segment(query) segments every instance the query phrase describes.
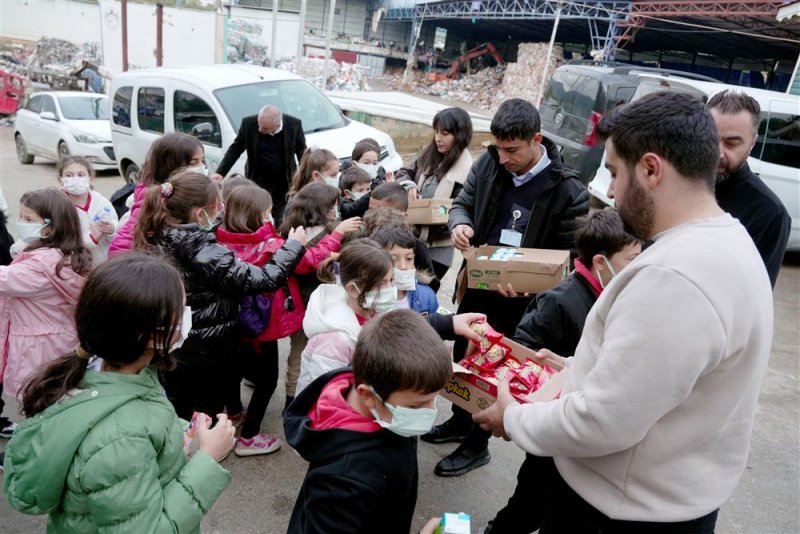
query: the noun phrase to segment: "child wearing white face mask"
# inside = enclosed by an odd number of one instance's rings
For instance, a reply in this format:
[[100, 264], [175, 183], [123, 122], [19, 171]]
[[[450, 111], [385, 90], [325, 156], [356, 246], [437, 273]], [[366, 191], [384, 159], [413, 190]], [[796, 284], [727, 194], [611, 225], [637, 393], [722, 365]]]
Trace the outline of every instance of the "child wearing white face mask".
[[377, 228], [370, 237], [391, 254], [394, 265], [394, 284], [398, 291], [397, 309], [410, 309], [425, 316], [436, 313], [439, 308], [439, 303], [433, 290], [427, 285], [418, 281], [425, 273], [418, 273], [414, 265], [415, 255], [415, 237], [407, 228], [392, 226]]
[[94, 268], [98, 266], [107, 260], [109, 247], [117, 229], [118, 221], [117, 214], [109, 200], [98, 192], [93, 190], [92, 185], [95, 178], [95, 172], [90, 162], [85, 158], [77, 156], [69, 156], [62, 159], [58, 164], [58, 180], [62, 190], [76, 208], [80, 222], [85, 246], [92, 252]]
[[310, 465], [297, 498], [288, 529], [288, 533], [321, 532], [373, 532], [407, 534], [411, 528], [417, 496], [418, 474], [416, 437], [430, 429], [437, 415], [435, 404], [436, 395], [450, 379], [452, 370], [448, 348], [420, 315], [407, 310], [394, 310], [371, 320], [359, 333], [352, 359], [352, 367], [331, 371], [309, 385], [287, 410], [284, 425], [286, 439]]
[[339, 187], [341, 191], [341, 210], [343, 218], [356, 217], [362, 217], [369, 207], [369, 201], [372, 180], [367, 172], [356, 166], [351, 166], [342, 173]]
[[326, 372], [350, 364], [354, 347], [362, 325], [374, 316], [395, 309], [398, 290], [392, 285], [393, 267], [391, 256], [376, 243], [368, 239], [359, 239], [350, 243], [343, 248], [337, 262], [331, 258], [322, 263], [318, 272], [319, 278], [327, 283], [320, 285], [311, 295], [302, 326], [309, 341], [301, 355], [300, 373], [296, 390], [297, 394], [315, 379]]
[[80, 225], [75, 209], [62, 192], [53, 188], [27, 192], [20, 198], [20, 219], [15, 223], [24, 248], [9, 266], [0, 266], [0, 369], [3, 373], [2, 381], [5, 394], [11, 396], [20, 394], [25, 379], [32, 371], [74, 348], [77, 341], [74, 319], [75, 305], [86, 276], [91, 268], [92, 256], [83, 244]]

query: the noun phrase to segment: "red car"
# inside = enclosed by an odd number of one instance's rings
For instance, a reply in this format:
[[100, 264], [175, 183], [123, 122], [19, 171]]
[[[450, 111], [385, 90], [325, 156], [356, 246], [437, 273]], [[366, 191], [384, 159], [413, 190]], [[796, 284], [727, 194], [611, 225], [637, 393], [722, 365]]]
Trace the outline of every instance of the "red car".
[[24, 78], [16, 74], [6, 71], [0, 70], [0, 115], [12, 115], [16, 112], [24, 95]]

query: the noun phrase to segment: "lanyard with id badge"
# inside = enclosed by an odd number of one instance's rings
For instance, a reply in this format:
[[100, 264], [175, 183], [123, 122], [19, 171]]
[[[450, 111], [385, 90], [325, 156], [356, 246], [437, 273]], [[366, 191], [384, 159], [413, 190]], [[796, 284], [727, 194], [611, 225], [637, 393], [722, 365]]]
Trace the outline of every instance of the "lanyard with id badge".
[[523, 234], [517, 230], [517, 223], [522, 216], [522, 212], [518, 209], [515, 209], [512, 213], [511, 229], [502, 229], [499, 241], [502, 244], [519, 248], [521, 245]]

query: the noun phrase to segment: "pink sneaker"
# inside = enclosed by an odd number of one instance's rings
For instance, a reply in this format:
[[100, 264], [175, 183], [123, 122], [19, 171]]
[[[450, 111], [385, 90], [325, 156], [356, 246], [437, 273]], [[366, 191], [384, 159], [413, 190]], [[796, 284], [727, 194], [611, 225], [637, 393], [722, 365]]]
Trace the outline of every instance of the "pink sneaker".
[[246, 439], [239, 437], [237, 440], [234, 453], [238, 456], [247, 456], [267, 454], [273, 453], [281, 448], [282, 444], [281, 440], [275, 437], [265, 433], [260, 433], [252, 438]]

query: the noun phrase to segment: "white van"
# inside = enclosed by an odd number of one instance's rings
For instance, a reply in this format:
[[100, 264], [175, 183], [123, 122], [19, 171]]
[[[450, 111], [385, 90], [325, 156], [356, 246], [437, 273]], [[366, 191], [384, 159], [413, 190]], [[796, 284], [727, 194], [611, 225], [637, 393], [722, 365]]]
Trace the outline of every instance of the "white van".
[[[275, 105], [286, 113], [302, 120], [307, 146], [317, 145], [332, 151], [340, 160], [349, 159], [356, 141], [369, 137], [381, 144], [380, 164], [388, 171], [395, 171], [403, 165], [390, 136], [370, 126], [348, 119], [325, 95], [303, 78], [285, 71], [250, 65], [212, 65], [207, 66], [147, 69], [127, 72], [114, 76], [111, 85], [111, 129], [114, 149], [120, 173], [128, 182], [136, 180], [152, 142], [163, 134], [176, 131], [196, 135], [204, 145], [206, 164], [212, 174], [236, 136], [243, 117], [256, 114], [264, 105]], [[243, 173], [246, 156], [244, 152], [231, 171]]]
[[[727, 89], [744, 92], [758, 101], [762, 111], [757, 141], [748, 159], [749, 166], [782, 201], [792, 219], [788, 248], [792, 250], [800, 250], [800, 96], [746, 87], [652, 75], [641, 75], [638, 87], [631, 100], [632, 101], [654, 92], [665, 90], [684, 92], [697, 95], [707, 101], [712, 95]], [[594, 179], [589, 183], [588, 189], [595, 200], [612, 207], [615, 202], [607, 197], [610, 175], [605, 166], [605, 153]]]

